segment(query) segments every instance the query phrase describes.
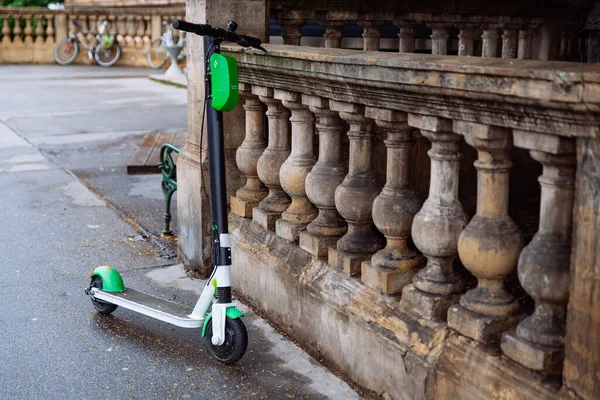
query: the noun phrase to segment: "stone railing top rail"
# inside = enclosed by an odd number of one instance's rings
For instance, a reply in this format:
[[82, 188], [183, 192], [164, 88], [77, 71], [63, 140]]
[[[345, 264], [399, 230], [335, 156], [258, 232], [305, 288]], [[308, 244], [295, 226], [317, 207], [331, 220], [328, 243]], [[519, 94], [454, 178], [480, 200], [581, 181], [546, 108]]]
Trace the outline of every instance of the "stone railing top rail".
[[600, 66], [591, 64], [507, 59], [376, 52], [279, 45], [266, 45], [268, 55], [256, 50], [246, 50], [234, 45], [222, 47], [238, 60], [241, 81], [257, 85], [315, 95], [346, 102], [462, 120], [565, 136], [598, 136], [600, 121]]
[[46, 8], [26, 8], [0, 7], [0, 16], [13, 16], [17, 14], [22, 15], [56, 15], [60, 14], [77, 15], [141, 15], [145, 16], [152, 15], [185, 15], [185, 7], [122, 7], [116, 8], [96, 6], [94, 7], [74, 7], [63, 10], [53, 10]]
[[540, 3], [517, 0], [492, 1], [480, 0], [465, 1], [443, 0], [422, 0], [418, 2], [405, 2], [394, 0], [373, 0], [369, 1], [359, 0], [272, 0], [270, 4], [271, 9], [278, 10], [296, 10], [335, 11], [372, 12], [376, 9], [380, 12], [415, 13], [436, 13], [482, 15], [540, 16], [561, 18], [567, 16], [579, 15], [583, 14], [587, 15], [594, 7], [596, 0], [554, 0], [544, 2], [544, 6], [540, 8]]

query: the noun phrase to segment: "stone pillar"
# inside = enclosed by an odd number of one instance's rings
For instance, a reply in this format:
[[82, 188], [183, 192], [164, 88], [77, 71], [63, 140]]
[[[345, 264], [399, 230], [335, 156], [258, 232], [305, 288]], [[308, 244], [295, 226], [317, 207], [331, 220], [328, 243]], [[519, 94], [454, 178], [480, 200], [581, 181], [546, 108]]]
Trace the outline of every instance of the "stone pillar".
[[516, 146], [529, 149], [532, 157], [543, 165], [543, 173], [539, 180], [541, 185], [540, 218], [539, 230], [531, 241], [522, 251], [518, 263], [519, 280], [522, 286], [535, 301], [535, 312], [519, 324], [515, 331], [504, 333], [501, 345], [503, 352], [509, 357], [528, 368], [550, 374], [556, 375], [561, 373], [564, 356], [565, 319], [569, 288], [569, 266], [571, 250], [572, 214], [575, 177], [575, 141], [571, 139], [526, 132], [515, 132], [514, 141]]
[[530, 29], [525, 28], [520, 30], [519, 31], [518, 48], [517, 59], [532, 59], [532, 34]]
[[237, 190], [236, 195], [231, 197], [230, 201], [232, 213], [245, 218], [251, 217], [253, 208], [267, 195], [268, 190], [259, 179], [257, 171], [257, 163], [266, 146], [265, 136], [264, 115], [265, 108], [258, 98], [251, 91], [251, 86], [241, 82], [239, 85], [241, 96], [245, 99], [243, 107], [245, 111], [245, 138], [241, 145], [236, 152], [236, 162], [238, 169], [246, 176], [246, 182], [244, 186]]
[[403, 19], [394, 19], [394, 24], [399, 27], [400, 30], [398, 34], [399, 40], [399, 53], [414, 53], [415, 49], [415, 25], [413, 21], [407, 21]]
[[416, 272], [423, 259], [417, 252], [409, 248], [408, 244], [413, 218], [422, 205], [410, 185], [410, 177], [411, 155], [414, 144], [412, 137], [414, 129], [407, 124], [408, 114], [389, 110], [367, 107], [365, 111], [366, 117], [371, 118], [388, 134], [385, 143], [387, 150], [387, 162], [386, 183], [381, 192], [373, 202], [373, 218], [376, 228], [386, 236], [386, 247], [373, 255], [370, 261], [363, 262], [361, 278], [362, 282], [369, 286], [386, 294], [400, 294], [405, 286], [412, 282], [413, 276]]
[[280, 179], [280, 168], [290, 154], [290, 142], [291, 136], [289, 119], [291, 114], [286, 108], [282, 106], [280, 101], [274, 98], [273, 89], [252, 85], [253, 94], [258, 95], [260, 100], [267, 105], [268, 133], [268, 146], [258, 160], [257, 167], [258, 176], [268, 189], [269, 193], [259, 204], [259, 206], [253, 209], [253, 220], [267, 230], [275, 231], [275, 222], [289, 206], [292, 199], [282, 190]]
[[448, 308], [459, 300], [459, 294], [463, 291], [464, 284], [455, 270], [453, 265], [457, 255], [457, 246], [459, 235], [466, 225], [467, 217], [458, 198], [460, 145], [462, 137], [452, 132], [452, 121], [442, 118], [409, 114], [408, 122], [410, 126], [420, 129], [422, 135], [431, 141], [432, 147], [428, 154], [431, 160], [431, 178], [428, 197], [420, 211], [414, 216], [411, 233], [414, 243], [427, 259], [427, 265], [413, 278], [413, 284], [404, 288], [401, 302], [404, 309], [427, 319], [441, 322], [445, 321]]
[[67, 14], [61, 13], [56, 15], [54, 18], [55, 30], [55, 41], [57, 42], [67, 37], [68, 37], [69, 28]]
[[432, 50], [432, 54], [439, 55], [447, 55], [448, 49], [448, 39], [449, 37], [446, 24], [440, 23], [429, 24], [429, 26], [432, 30], [431, 39]]
[[517, 27], [508, 25], [509, 26], [505, 26], [504, 31], [502, 37], [502, 58], [508, 59], [512, 59], [517, 58], [519, 39], [519, 31]]
[[583, 399], [596, 399], [600, 390], [600, 357], [596, 356], [600, 353], [600, 190], [600, 138], [577, 138], [577, 170], [575, 192], [573, 224], [573, 243], [571, 251], [570, 293], [567, 311], [567, 320], [565, 344], [565, 357], [563, 379], [564, 385]]
[[290, 206], [282, 213], [281, 218], [276, 221], [276, 234], [292, 243], [298, 243], [299, 234], [317, 215], [317, 210], [307, 197], [305, 185], [306, 177], [314, 165], [316, 160], [313, 153], [314, 129], [314, 118], [306, 105], [302, 104], [301, 94], [280, 90], [274, 90], [274, 97], [282, 101], [283, 105], [291, 111], [291, 131], [292, 143], [290, 155], [282, 165], [280, 171], [280, 179], [282, 188], [292, 199]]
[[500, 338], [501, 333], [515, 326], [522, 317], [518, 312], [519, 306], [518, 301], [504, 289], [504, 279], [514, 270], [523, 242], [521, 233], [508, 214], [509, 171], [512, 164], [506, 153], [510, 142], [510, 130], [502, 128], [455, 120], [454, 131], [464, 135], [467, 143], [478, 151], [479, 158], [475, 163], [478, 178], [477, 201], [477, 213], [460, 235], [458, 246], [459, 257], [463, 264], [478, 280], [478, 286], [461, 297], [460, 304], [452, 306], [448, 312], [448, 326], [467, 336], [482, 343], [496, 343]]
[[45, 15], [45, 17], [47, 21], [46, 36], [46, 40], [45, 42], [49, 44], [54, 44], [55, 42], [56, 33], [54, 25], [58, 22], [56, 22], [56, 17], [51, 14], [47, 14], [49, 15]]
[[22, 30], [20, 22], [21, 16], [21, 15], [17, 13], [17, 14], [13, 15], [15, 22], [13, 30], [14, 37], [13, 38], [13, 43], [18, 44], [23, 42], [22, 35]]
[[359, 20], [358, 23], [363, 29], [363, 51], [380, 51], [380, 38], [379, 27], [383, 21]]
[[[205, 147], [200, 161], [200, 147], [206, 143], [200, 143], [202, 112], [204, 105], [204, 43], [202, 37], [190, 34], [187, 38], [188, 55], [187, 59], [188, 79], [188, 132], [187, 141], [179, 156], [177, 165], [178, 181], [177, 203], [178, 209], [179, 259], [189, 268], [204, 276], [210, 273], [211, 249], [210, 218], [208, 205], [202, 193], [200, 162], [204, 166], [205, 182], [209, 180], [207, 160], [209, 156]], [[267, 16], [266, 2], [262, 0], [213, 0], [186, 2], [186, 18], [197, 23], [207, 23], [217, 27], [226, 27], [228, 20], [244, 21], [244, 33], [265, 40], [267, 36], [266, 26]], [[232, 111], [224, 114], [226, 158], [228, 162], [226, 170], [228, 186], [228, 194], [232, 194], [231, 184], [239, 177], [239, 172], [234, 162], [234, 151], [240, 144], [244, 136], [244, 110], [239, 106]]]
[[25, 23], [24, 34], [25, 36], [24, 43], [28, 44], [32, 44], [33, 42], [33, 37], [32, 20], [33, 16], [31, 15], [24, 15]]
[[327, 20], [322, 22], [322, 23], [326, 30], [325, 37], [325, 48], [341, 48], [343, 34], [342, 33], [343, 28], [345, 24], [345, 21], [337, 21]]
[[497, 56], [498, 32], [498, 28], [491, 26], [484, 28], [482, 39], [482, 57], [487, 58], [496, 58]]
[[158, 15], [152, 15], [151, 20], [151, 40], [153, 41], [156, 39], [160, 39], [162, 35], [162, 16]]
[[346, 222], [339, 214], [335, 206], [334, 192], [346, 175], [346, 169], [340, 159], [340, 138], [343, 128], [342, 122], [337, 113], [329, 109], [329, 100], [318, 97], [303, 95], [303, 104], [308, 105], [317, 118], [316, 130], [319, 136], [319, 155], [318, 160], [306, 178], [306, 193], [308, 198], [318, 209], [318, 215], [307, 227], [307, 231], [300, 234], [300, 247], [317, 257], [327, 257], [329, 247], [334, 247], [338, 240], [347, 230]]
[[[40, 44], [44, 43], [44, 28], [42, 24], [43, 15], [36, 15], [35, 17], [37, 22], [35, 32], [35, 42], [36, 44]], [[51, 25], [51, 20], [50, 23]]]
[[284, 44], [289, 45], [294, 45], [299, 46], [301, 43], [301, 37], [300, 28], [306, 24], [307, 19], [303, 18], [279, 18], [278, 23], [283, 27], [283, 33], [282, 35]]
[[459, 38], [458, 53], [459, 56], [473, 56], [474, 54], [475, 27], [469, 24], [460, 24], [458, 26], [460, 30], [458, 37]]
[[369, 259], [371, 255], [382, 247], [382, 239], [375, 233], [372, 217], [372, 204], [380, 189], [375, 179], [372, 163], [372, 153], [373, 141], [372, 120], [364, 117], [364, 106], [335, 101], [330, 101], [331, 110], [340, 111], [340, 117], [349, 123], [350, 129], [347, 134], [349, 139], [349, 168], [348, 173], [335, 192], [335, 205], [340, 214], [346, 221], [348, 225], [348, 231], [337, 243], [337, 247], [329, 249], [328, 260], [329, 264], [341, 268], [350, 276], [361, 274], [361, 263]]

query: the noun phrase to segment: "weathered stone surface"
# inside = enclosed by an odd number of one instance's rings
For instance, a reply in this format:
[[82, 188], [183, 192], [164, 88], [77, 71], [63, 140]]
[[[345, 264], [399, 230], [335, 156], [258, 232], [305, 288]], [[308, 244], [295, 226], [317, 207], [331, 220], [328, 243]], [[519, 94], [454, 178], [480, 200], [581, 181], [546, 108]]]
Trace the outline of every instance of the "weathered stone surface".
[[345, 252], [334, 248], [328, 248], [328, 264], [340, 269], [349, 276], [355, 276], [360, 275], [362, 268], [362, 263], [370, 259], [370, 254], [352, 253]]
[[460, 294], [436, 295], [421, 291], [413, 285], [409, 285], [403, 288], [400, 307], [408, 312], [431, 321], [447, 321], [447, 313], [450, 306], [458, 302], [460, 298]]
[[276, 228], [276, 222], [280, 217], [282, 213], [276, 212], [270, 212], [264, 211], [258, 207], [254, 207], [252, 210], [252, 215], [253, 221], [257, 223], [266, 230], [274, 231]]
[[330, 247], [335, 247], [339, 237], [326, 237], [322, 236], [314, 235], [309, 232], [300, 232], [299, 239], [299, 246], [304, 250], [317, 257], [328, 257], [328, 251]]
[[539, 345], [519, 338], [515, 332], [511, 331], [502, 335], [501, 344], [502, 351], [512, 359], [524, 366], [533, 370], [540, 371], [550, 374], [558, 375], [562, 372], [562, 368], [564, 356], [564, 348], [560, 347], [546, 346]]
[[462, 334], [481, 343], [488, 344], [499, 344], [502, 333], [513, 328], [524, 318], [523, 314], [516, 313], [502, 318], [495, 317], [491, 317], [478, 313], [470, 311], [461, 305], [455, 304], [448, 309], [448, 326], [459, 331]]
[[600, 139], [577, 139], [577, 176], [575, 190], [572, 255], [571, 260], [571, 279], [570, 294], [567, 312], [567, 325], [565, 343], [564, 381], [566, 386], [584, 399], [594, 399], [600, 391], [600, 323], [600, 153]]

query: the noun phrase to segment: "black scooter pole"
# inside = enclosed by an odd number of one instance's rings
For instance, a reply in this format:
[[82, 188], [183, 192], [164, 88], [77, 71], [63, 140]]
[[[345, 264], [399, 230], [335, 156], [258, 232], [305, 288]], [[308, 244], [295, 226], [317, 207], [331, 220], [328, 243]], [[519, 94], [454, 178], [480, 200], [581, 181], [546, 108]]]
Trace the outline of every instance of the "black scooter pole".
[[[223, 113], [214, 109], [212, 105], [212, 94], [210, 76], [210, 57], [216, 53], [220, 53], [220, 40], [204, 35], [204, 46], [209, 50], [206, 56], [206, 79], [207, 97], [206, 101], [208, 144], [209, 158], [211, 215], [212, 219], [211, 230], [212, 234], [213, 262], [216, 268], [231, 265], [231, 248], [229, 247], [227, 209], [225, 160], [223, 126]], [[218, 303], [228, 303], [232, 301], [230, 287], [218, 287], [216, 295]]]

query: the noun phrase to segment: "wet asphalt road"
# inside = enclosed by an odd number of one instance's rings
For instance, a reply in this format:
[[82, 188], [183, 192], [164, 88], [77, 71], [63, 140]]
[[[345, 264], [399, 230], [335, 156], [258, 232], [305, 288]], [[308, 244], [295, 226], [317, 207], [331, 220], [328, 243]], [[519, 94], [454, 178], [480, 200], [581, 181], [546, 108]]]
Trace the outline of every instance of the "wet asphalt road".
[[245, 309], [250, 342], [247, 354], [235, 366], [226, 366], [211, 358], [201, 341], [199, 331], [176, 328], [120, 308], [110, 316], [98, 315], [83, 292], [89, 271], [99, 264], [111, 264], [122, 272], [126, 285], [192, 306], [203, 282], [187, 277], [182, 267], [151, 240], [140, 236], [140, 231], [122, 219], [125, 214], [146, 228], [150, 235], [161, 229], [162, 199], [157, 195], [156, 176], [128, 176], [123, 172], [126, 161], [145, 132], [156, 129], [175, 130], [186, 129], [185, 91], [161, 85], [140, 76], [140, 70], [85, 67], [62, 68], [47, 66], [0, 66], [0, 181], [0, 307], [0, 399], [308, 399], [350, 399], [359, 397], [350, 387], [272, 329], [252, 311]]

